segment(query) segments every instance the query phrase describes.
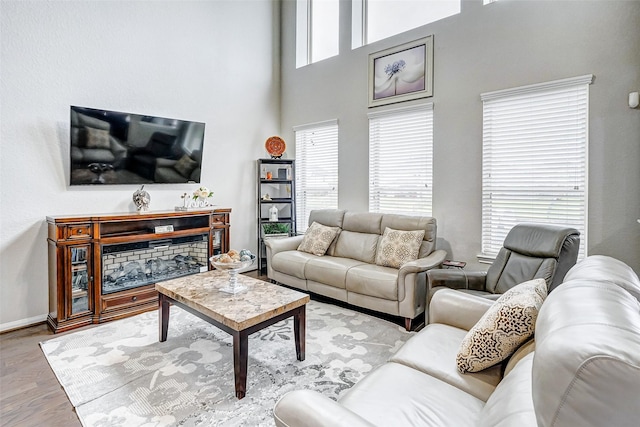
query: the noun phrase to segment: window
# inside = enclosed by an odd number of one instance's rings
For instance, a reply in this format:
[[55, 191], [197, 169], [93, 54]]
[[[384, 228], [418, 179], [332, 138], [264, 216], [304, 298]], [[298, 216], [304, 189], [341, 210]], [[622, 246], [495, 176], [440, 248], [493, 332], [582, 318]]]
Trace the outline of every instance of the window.
[[586, 245], [587, 195], [588, 89], [593, 77], [588, 75], [579, 77], [501, 91], [482, 94], [483, 108], [483, 158], [482, 257], [494, 258], [510, 229], [519, 222], [550, 223], [574, 227], [581, 232], [581, 246], [579, 258], [584, 258]]
[[296, 149], [296, 204], [297, 232], [305, 232], [308, 227], [308, 220], [310, 211], [315, 209], [338, 208], [338, 124], [336, 120], [294, 127]]
[[296, 7], [296, 67], [298, 68], [339, 54], [339, 0], [297, 0]]
[[352, 48], [354, 49], [362, 46], [453, 15], [460, 13], [461, 9], [461, 0], [424, 0], [420, 1], [410, 0], [352, 0]]
[[433, 103], [424, 105], [401, 108], [379, 112], [369, 113], [369, 212], [382, 212], [431, 215], [432, 210], [433, 118]]

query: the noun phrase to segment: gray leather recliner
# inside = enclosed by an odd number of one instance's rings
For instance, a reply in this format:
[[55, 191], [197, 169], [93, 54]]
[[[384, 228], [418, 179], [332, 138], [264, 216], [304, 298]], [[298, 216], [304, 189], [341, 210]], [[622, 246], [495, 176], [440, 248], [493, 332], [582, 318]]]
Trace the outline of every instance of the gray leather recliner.
[[576, 263], [580, 241], [580, 232], [574, 228], [547, 224], [522, 223], [515, 226], [510, 230], [495, 260], [488, 271], [467, 271], [455, 269], [435, 269], [427, 272], [427, 307], [434, 293], [443, 288], [451, 288], [493, 299], [497, 298], [509, 289], [525, 281], [537, 278], [544, 278], [550, 291], [560, 284], [568, 270]]

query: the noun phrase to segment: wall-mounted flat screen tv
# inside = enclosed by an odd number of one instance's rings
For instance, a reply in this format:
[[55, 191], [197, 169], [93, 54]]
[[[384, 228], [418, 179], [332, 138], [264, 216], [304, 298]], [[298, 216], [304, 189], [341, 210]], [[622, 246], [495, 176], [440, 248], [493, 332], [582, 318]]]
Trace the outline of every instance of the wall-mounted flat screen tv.
[[70, 185], [138, 184], [163, 183], [200, 183], [205, 123], [81, 107], [71, 105], [70, 118]]

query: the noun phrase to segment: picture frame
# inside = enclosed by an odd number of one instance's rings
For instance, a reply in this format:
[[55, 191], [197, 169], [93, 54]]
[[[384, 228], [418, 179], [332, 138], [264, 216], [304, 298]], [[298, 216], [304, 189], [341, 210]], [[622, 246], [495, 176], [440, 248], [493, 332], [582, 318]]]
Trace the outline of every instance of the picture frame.
[[398, 46], [369, 54], [368, 108], [433, 96], [433, 34], [426, 37]]

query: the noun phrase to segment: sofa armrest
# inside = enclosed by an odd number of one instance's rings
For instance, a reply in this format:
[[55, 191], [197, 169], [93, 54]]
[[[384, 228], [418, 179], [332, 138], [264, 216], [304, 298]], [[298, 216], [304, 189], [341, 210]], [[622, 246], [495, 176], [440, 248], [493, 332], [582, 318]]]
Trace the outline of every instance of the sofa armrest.
[[446, 257], [447, 253], [445, 250], [435, 250], [426, 257], [417, 259], [403, 264], [399, 270], [400, 277], [406, 276], [406, 274], [423, 272], [440, 266]]
[[276, 404], [273, 411], [275, 423], [277, 427], [293, 427], [297, 426], [304, 427], [373, 427], [373, 424], [336, 402], [321, 394], [311, 390], [297, 390], [285, 394]]
[[123, 167], [127, 157], [127, 149], [119, 140], [112, 136], [110, 136], [110, 149], [114, 156], [113, 166], [115, 169], [119, 169]]
[[429, 289], [442, 286], [453, 289], [465, 289], [484, 290], [486, 281], [486, 271], [472, 271], [468, 272], [460, 269], [433, 269], [427, 273]]
[[271, 256], [275, 255], [275, 254], [280, 252], [292, 250], [296, 250], [302, 241], [305, 236], [302, 235], [298, 236], [279, 238], [264, 239], [265, 246], [271, 251]]
[[112, 136], [109, 137], [110, 145], [110, 150], [117, 156], [115, 157], [122, 156], [126, 156], [127, 152], [127, 148], [116, 138]]
[[489, 299], [450, 289], [443, 288], [434, 293], [429, 306], [429, 323], [438, 323], [445, 324], [466, 330], [471, 329], [488, 309], [493, 305], [495, 301]]

